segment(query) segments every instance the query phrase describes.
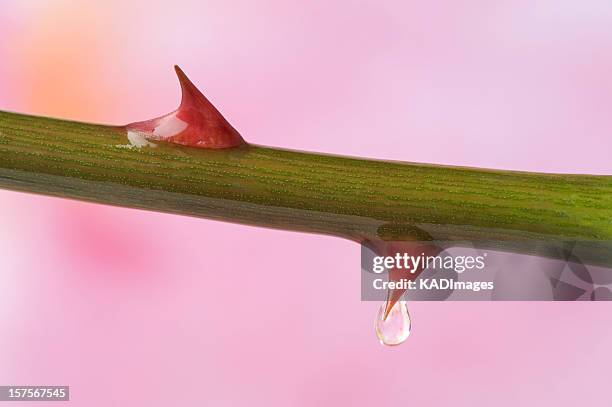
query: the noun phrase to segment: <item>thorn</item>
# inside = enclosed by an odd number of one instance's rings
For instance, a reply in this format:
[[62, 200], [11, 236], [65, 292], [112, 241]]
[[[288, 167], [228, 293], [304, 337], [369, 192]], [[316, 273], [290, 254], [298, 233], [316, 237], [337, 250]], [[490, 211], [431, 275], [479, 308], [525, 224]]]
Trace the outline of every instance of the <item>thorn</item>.
[[246, 144], [242, 137], [189, 79], [179, 66], [174, 66], [181, 87], [182, 97], [180, 105], [178, 109], [166, 115], [149, 120], [130, 124], [127, 127], [128, 132], [135, 132], [148, 140], [161, 141], [193, 147], [215, 149], [231, 148]]
[[383, 321], [387, 321], [386, 320], [390, 313], [393, 308], [400, 299], [403, 294], [403, 291], [397, 290], [389, 290], [388, 293], [388, 297], [386, 301], [385, 312], [384, 311]]

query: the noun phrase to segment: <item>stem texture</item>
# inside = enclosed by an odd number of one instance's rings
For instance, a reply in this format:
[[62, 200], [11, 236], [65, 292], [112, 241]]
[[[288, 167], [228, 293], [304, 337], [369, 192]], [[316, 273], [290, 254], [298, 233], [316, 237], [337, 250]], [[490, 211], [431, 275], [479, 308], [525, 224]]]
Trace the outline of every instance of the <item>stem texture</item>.
[[[0, 112], [0, 187], [15, 190], [268, 227], [334, 235], [358, 241], [449, 240], [455, 241], [496, 240], [501, 248], [529, 253], [529, 241], [578, 241], [601, 242], [612, 241], [612, 176], [543, 174], [369, 160], [292, 151], [251, 145], [219, 150], [200, 149], [160, 143], [155, 147], [134, 148], [129, 146], [125, 128], [89, 124]], [[587, 255], [592, 263], [608, 264], [609, 247]]]

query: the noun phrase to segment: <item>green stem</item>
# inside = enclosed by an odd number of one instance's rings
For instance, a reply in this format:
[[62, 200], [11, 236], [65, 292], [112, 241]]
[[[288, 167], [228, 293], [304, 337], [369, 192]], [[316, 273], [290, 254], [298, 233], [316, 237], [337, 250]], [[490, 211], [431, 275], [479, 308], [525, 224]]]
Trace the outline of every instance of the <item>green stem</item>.
[[[535, 241], [612, 241], [612, 176], [542, 174], [369, 160], [299, 152], [251, 145], [227, 150], [208, 150], [158, 143], [157, 147], [129, 148], [124, 128], [88, 124], [0, 112], [0, 187], [9, 189], [241, 223], [267, 227], [335, 235], [357, 241], [430, 239], [460, 241], [491, 240], [502, 241], [499, 247], [529, 252], [528, 245], [516, 242]], [[592, 263], [611, 264], [609, 250], [598, 249], [598, 253], [588, 255]]]

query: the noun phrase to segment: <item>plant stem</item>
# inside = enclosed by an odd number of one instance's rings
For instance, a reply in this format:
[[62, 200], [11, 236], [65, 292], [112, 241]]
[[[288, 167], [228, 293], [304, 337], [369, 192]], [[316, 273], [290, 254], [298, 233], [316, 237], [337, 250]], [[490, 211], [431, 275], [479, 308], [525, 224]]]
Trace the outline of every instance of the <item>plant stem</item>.
[[[268, 227], [334, 235], [360, 242], [379, 240], [443, 240], [464, 241], [487, 240], [501, 241], [498, 247], [529, 252], [529, 241], [612, 241], [612, 176], [543, 174], [369, 160], [300, 152], [250, 145], [224, 150], [208, 150], [158, 143], [157, 147], [128, 148], [125, 128], [89, 124], [0, 112], [0, 187], [15, 190]], [[593, 264], [611, 264], [609, 249], [587, 255]]]

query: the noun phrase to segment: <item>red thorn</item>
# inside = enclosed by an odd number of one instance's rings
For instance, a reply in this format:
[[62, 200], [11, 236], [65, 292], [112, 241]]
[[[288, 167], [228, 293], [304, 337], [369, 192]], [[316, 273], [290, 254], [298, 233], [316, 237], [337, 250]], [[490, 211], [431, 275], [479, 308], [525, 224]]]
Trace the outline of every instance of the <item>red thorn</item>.
[[[430, 256], [435, 256], [439, 254], [442, 249], [427, 241], [386, 241], [378, 240], [368, 242], [369, 246], [373, 249], [376, 254], [380, 256], [390, 256], [395, 257], [396, 254], [400, 254], [407, 253], [412, 256], [417, 256], [421, 255]], [[418, 269], [414, 270], [391, 268], [388, 274], [388, 280], [391, 282], [397, 282], [403, 279], [410, 280], [416, 280], [424, 269], [421, 264]], [[401, 298], [406, 290], [404, 289], [395, 288], [388, 290], [383, 320], [386, 320], [395, 305]]]
[[130, 124], [126, 127], [128, 131], [135, 132], [149, 140], [162, 141], [198, 148], [220, 149], [236, 147], [246, 143], [241, 136], [202, 93], [196, 87], [179, 67], [174, 66], [181, 86], [182, 94], [181, 104], [177, 110], [164, 116], [149, 120]]

